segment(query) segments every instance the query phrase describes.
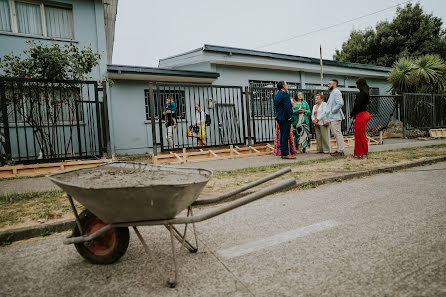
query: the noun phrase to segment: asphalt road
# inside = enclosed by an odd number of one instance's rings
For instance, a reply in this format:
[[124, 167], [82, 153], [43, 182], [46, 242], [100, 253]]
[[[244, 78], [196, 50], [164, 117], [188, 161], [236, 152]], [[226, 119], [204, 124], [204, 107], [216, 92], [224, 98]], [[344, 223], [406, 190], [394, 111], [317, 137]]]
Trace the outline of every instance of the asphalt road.
[[[132, 230], [129, 249], [122, 259], [113, 265], [103, 266], [92, 265], [84, 261], [71, 246], [63, 246], [61, 235], [41, 240], [22, 243], [0, 249], [0, 296], [446, 296], [446, 163], [439, 164], [324, 186], [304, 191], [291, 192], [268, 197], [197, 225], [201, 239], [199, 253], [193, 254], [183, 251], [178, 252], [181, 269], [179, 285], [173, 289], [166, 288]], [[159, 258], [162, 267], [169, 270], [169, 236], [164, 227], [142, 227], [141, 232]]]

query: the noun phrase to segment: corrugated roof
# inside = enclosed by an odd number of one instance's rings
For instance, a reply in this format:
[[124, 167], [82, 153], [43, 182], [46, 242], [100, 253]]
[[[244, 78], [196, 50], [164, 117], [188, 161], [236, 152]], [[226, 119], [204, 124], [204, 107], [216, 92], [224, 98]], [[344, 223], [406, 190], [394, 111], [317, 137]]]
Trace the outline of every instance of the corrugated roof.
[[131, 73], [150, 74], [172, 76], [197, 77], [206, 78], [217, 78], [221, 75], [219, 73], [211, 72], [198, 71], [180, 70], [168, 69], [149, 67], [132, 66], [124, 65], [117, 65], [113, 64], [111, 65], [107, 65], [107, 69], [109, 72], [124, 73]]
[[[294, 61], [317, 64], [321, 61], [317, 58], [315, 58], [277, 53], [246, 49], [205, 44], [202, 48], [200, 48], [184, 53], [162, 59], [159, 61], [163, 61], [190, 53], [202, 50], [203, 51], [213, 52], [217, 52], [229, 54], [234, 54], [252, 56]], [[326, 65], [344, 67], [350, 68], [371, 70], [387, 72], [391, 71], [392, 68], [388, 67], [365, 64], [353, 63], [347, 62], [343, 62], [323, 59], [323, 64]]]

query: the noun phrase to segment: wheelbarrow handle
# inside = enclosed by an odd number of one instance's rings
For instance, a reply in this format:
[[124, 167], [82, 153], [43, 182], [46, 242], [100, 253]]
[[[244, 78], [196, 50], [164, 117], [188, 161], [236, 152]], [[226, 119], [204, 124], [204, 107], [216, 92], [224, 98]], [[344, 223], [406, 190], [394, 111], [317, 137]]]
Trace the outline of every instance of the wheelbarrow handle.
[[234, 190], [214, 198], [199, 200], [195, 201], [191, 206], [201, 206], [213, 204], [223, 201], [229, 198], [247, 190], [266, 182], [276, 178], [285, 174], [291, 172], [291, 168], [287, 167], [262, 178], [259, 179], [248, 184], [242, 186]]
[[257, 200], [264, 197], [283, 190], [288, 189], [296, 185], [296, 181], [293, 177], [260, 190], [254, 193], [248, 195], [244, 197], [208, 211], [204, 213], [197, 216], [181, 217], [172, 219], [164, 220], [143, 221], [139, 222], [113, 224], [113, 227], [129, 226], [130, 225], [134, 226], [153, 225], [163, 225], [184, 224], [188, 224], [200, 222], [214, 217], [229, 211], [236, 208]]

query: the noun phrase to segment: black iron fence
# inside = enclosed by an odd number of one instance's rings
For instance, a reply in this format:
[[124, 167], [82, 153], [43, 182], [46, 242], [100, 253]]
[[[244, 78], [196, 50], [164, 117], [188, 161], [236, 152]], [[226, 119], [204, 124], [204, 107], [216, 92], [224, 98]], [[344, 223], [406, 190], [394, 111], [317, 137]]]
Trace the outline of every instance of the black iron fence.
[[99, 157], [107, 151], [108, 133], [106, 98], [103, 88], [93, 81], [49, 81], [38, 79], [0, 78], [0, 107], [1, 111], [0, 130], [5, 140], [5, 152], [9, 159], [22, 163], [56, 161], [60, 160]]
[[[153, 99], [154, 113], [150, 109], [150, 103], [146, 101], [146, 108], [147, 120], [152, 120], [152, 113], [158, 130], [153, 137], [155, 142], [160, 145], [161, 151], [186, 148], [196, 148], [243, 144], [245, 143], [245, 124], [246, 120], [244, 99], [242, 87], [234, 86], [203, 85], [197, 84], [178, 84], [158, 83], [153, 91]], [[150, 101], [150, 94], [145, 99]]]
[[446, 127], [446, 94], [430, 94], [408, 93], [404, 93], [402, 103], [403, 107], [402, 110], [404, 131], [416, 129], [422, 130], [426, 130], [434, 128], [442, 128]]
[[[252, 87], [249, 89], [250, 103], [250, 124], [254, 143], [270, 142], [274, 140], [276, 123], [275, 121], [274, 98], [277, 90], [273, 88], [261, 87]], [[371, 95], [370, 102], [368, 107], [373, 119], [369, 122], [368, 129], [369, 135], [375, 135], [385, 128], [389, 122], [397, 116], [397, 104], [399, 96], [382, 95]], [[342, 91], [342, 95], [344, 100], [343, 112], [346, 118], [341, 127], [344, 135], [353, 135], [353, 119], [349, 118], [351, 109], [353, 108], [354, 101], [358, 92], [352, 91]], [[329, 90], [305, 89], [288, 89], [292, 99], [295, 94], [300, 92], [309, 105], [311, 110], [315, 103], [315, 95], [322, 92], [325, 102], [329, 96]], [[310, 132], [314, 135], [314, 127], [310, 121]]]

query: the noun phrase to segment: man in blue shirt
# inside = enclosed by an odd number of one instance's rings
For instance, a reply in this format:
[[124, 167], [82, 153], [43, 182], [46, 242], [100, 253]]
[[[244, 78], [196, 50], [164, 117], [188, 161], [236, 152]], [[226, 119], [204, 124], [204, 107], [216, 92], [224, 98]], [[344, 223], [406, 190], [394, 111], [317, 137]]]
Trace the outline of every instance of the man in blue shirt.
[[276, 111], [276, 120], [279, 126], [280, 132], [280, 140], [281, 158], [286, 159], [295, 159], [295, 157], [290, 155], [289, 148], [289, 143], [291, 124], [294, 119], [293, 110], [289, 93], [287, 92], [288, 90], [287, 84], [283, 81], [279, 81], [277, 85], [278, 91], [274, 98], [274, 104]]

